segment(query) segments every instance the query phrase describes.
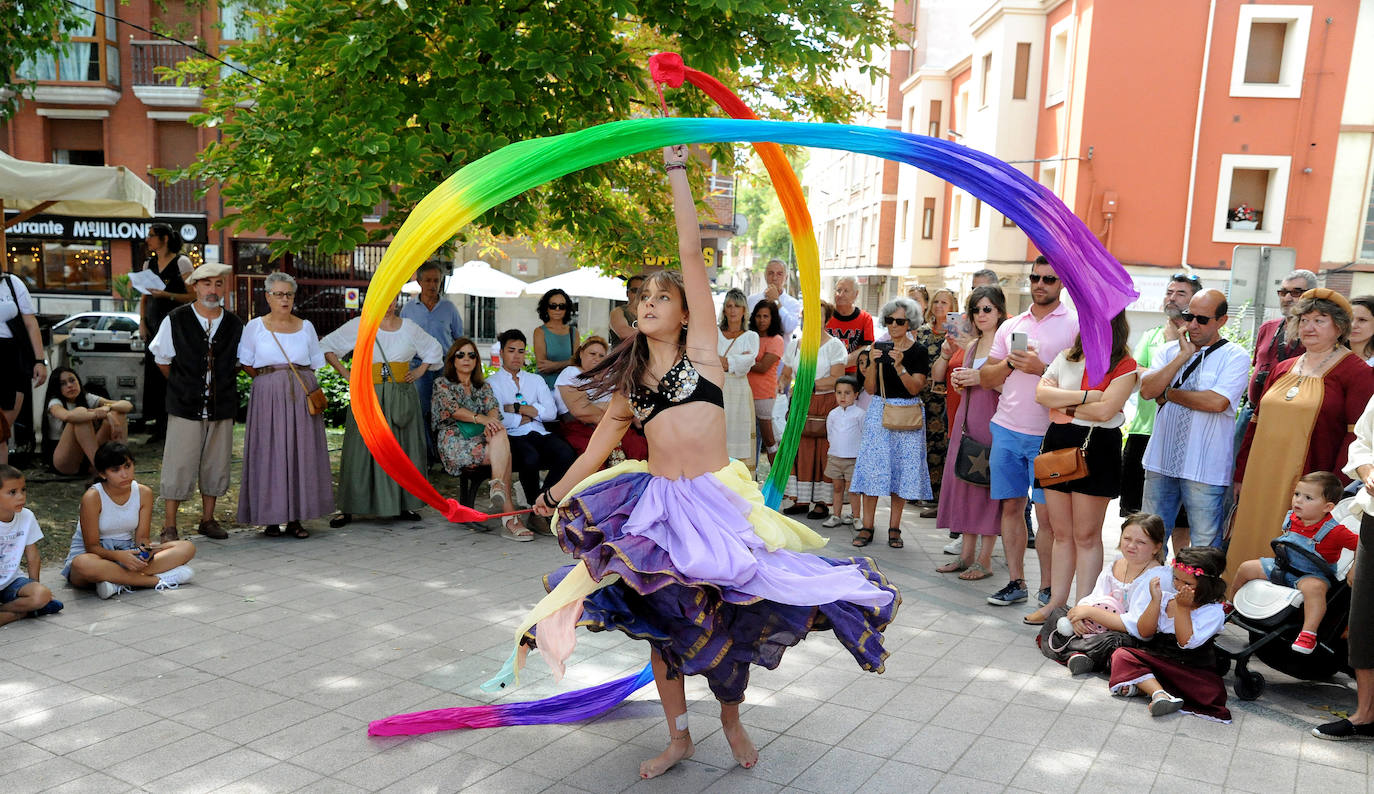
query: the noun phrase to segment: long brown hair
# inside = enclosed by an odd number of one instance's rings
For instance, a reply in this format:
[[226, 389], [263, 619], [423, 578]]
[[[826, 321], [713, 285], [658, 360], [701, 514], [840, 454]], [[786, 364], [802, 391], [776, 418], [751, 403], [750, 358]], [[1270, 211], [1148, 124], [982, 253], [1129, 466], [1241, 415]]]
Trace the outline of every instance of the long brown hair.
[[[1127, 342], [1130, 330], [1124, 310], [1113, 317], [1111, 321], [1112, 343], [1109, 366], [1109, 370], [1116, 367], [1123, 359], [1131, 354]], [[1075, 340], [1072, 347], [1066, 353], [1066, 360], [1077, 362], [1083, 359], [1083, 354], [1081, 334], [1075, 336]]]
[[[584, 384], [580, 387], [593, 401], [613, 392], [619, 391], [627, 396], [639, 385], [649, 369], [649, 350], [647, 337], [642, 333], [636, 332], [620, 342], [600, 364], [583, 374]], [[664, 269], [646, 276], [641, 285], [641, 294], [662, 287], [677, 293], [684, 314], [688, 309], [680, 271]], [[685, 350], [686, 326], [680, 330], [678, 341], [679, 355]]]
[[455, 383], [459, 383], [455, 365], [455, 354], [464, 347], [471, 346], [477, 355], [474, 369], [470, 377], [472, 389], [475, 391], [483, 386], [484, 382], [482, 362], [480, 349], [470, 337], [461, 337], [454, 341], [447, 352], [444, 359], [444, 376], [449, 380]]

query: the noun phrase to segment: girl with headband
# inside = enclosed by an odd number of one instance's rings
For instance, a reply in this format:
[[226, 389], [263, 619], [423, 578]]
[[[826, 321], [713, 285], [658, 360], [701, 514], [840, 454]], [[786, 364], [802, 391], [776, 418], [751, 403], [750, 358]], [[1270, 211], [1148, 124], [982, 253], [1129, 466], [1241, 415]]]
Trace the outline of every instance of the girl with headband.
[[[602, 363], [588, 372], [585, 388], [592, 400], [610, 391], [612, 398], [584, 453], [561, 480], [534, 500], [538, 514], [557, 517], [556, 532], [563, 548], [580, 561], [550, 574], [545, 583], [555, 594], [570, 589], [579, 593], [539, 623], [525, 643], [536, 646], [558, 675], [573, 649], [578, 624], [597, 630], [617, 629], [650, 642], [654, 678], [663, 706], [670, 742], [664, 752], [640, 765], [641, 778], [656, 777], [695, 752], [688, 722], [683, 675], [702, 674], [719, 702], [722, 727], [736, 762], [747, 768], [757, 763], [758, 753], [738, 718], [752, 664], [775, 669], [784, 651], [814, 630], [832, 629], [863, 669], [882, 673], [885, 655], [880, 634], [895, 614], [900, 597], [868, 558], [833, 560], [800, 552], [821, 547], [826, 541], [810, 529], [768, 508], [744, 464], [727, 458], [722, 369], [717, 351], [714, 309], [699, 240], [697, 213], [686, 174], [687, 147], [665, 148], [665, 168], [673, 194], [682, 270], [657, 272], [643, 280], [637, 312], [637, 334], [622, 342]], [[605, 471], [598, 471], [632, 421], [640, 421], [648, 444], [648, 462], [629, 461]], [[565, 581], [586, 581], [584, 590], [556, 587]]]

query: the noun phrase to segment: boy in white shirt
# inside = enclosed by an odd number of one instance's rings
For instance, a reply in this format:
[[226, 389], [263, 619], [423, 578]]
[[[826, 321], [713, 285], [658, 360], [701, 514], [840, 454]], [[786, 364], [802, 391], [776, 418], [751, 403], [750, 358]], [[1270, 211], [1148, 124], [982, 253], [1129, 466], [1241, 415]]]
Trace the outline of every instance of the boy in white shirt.
[[822, 527], [833, 527], [841, 525], [853, 526], [856, 517], [860, 515], [860, 494], [849, 493], [851, 515], [842, 517], [845, 498], [853, 472], [862, 436], [865, 410], [856, 405], [858, 390], [857, 380], [852, 376], [846, 375], [837, 379], [834, 389], [837, 406], [828, 413], [826, 423], [829, 451], [824, 473], [833, 483], [833, 514], [823, 522]]
[[[12, 466], [0, 464], [0, 626], [28, 616], [38, 617], [62, 610], [63, 604], [53, 598], [50, 590], [38, 581], [41, 569], [41, 560], [35, 545], [43, 536], [35, 517], [26, 507], [26, 483], [23, 473]], [[26, 563], [29, 576], [25, 577], [18, 573], [21, 560]]]

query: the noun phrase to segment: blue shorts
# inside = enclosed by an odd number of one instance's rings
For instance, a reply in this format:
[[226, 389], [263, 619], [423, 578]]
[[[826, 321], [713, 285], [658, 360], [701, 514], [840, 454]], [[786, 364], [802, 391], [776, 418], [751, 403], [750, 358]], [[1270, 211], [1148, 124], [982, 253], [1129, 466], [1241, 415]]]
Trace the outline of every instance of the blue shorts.
[[18, 598], [23, 587], [35, 581], [24, 576], [20, 576], [0, 591], [0, 603], [8, 603]]
[[1025, 498], [1029, 490], [1033, 503], [1044, 504], [1043, 490], [1034, 486], [1034, 460], [1041, 452], [1042, 436], [1024, 434], [1001, 427], [995, 423], [991, 423], [992, 447], [990, 465], [990, 497], [995, 500]]
[[1314, 578], [1329, 584], [1328, 579], [1323, 575], [1308, 573], [1295, 573], [1289, 570], [1277, 567], [1275, 558], [1261, 557], [1259, 559], [1263, 571], [1268, 580], [1274, 584], [1287, 587], [1296, 588], [1297, 582], [1304, 578]]

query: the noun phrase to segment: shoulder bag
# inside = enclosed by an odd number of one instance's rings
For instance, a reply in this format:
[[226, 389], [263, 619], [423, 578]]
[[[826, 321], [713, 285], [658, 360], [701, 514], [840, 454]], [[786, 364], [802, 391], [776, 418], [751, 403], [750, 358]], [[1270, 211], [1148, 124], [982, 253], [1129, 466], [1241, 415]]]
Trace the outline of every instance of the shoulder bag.
[[1034, 474], [1041, 487], [1065, 483], [1084, 478], [1089, 474], [1085, 456], [1095, 426], [1090, 426], [1083, 443], [1079, 446], [1043, 452], [1034, 459]]
[[[971, 437], [967, 428], [967, 411], [966, 407], [961, 426], [961, 438], [956, 455], [954, 473], [958, 479], [971, 484], [984, 487], [990, 486], [990, 463], [991, 447]], [[963, 400], [970, 398], [967, 391]]]
[[23, 372], [27, 374], [26, 380], [32, 377], [32, 370], [37, 361], [33, 353], [28, 328], [24, 321], [19, 305], [15, 288], [12, 279], [17, 278], [12, 274], [5, 274], [5, 280], [15, 305], [16, 312], [15, 316], [6, 322], [8, 328], [14, 341]]
[[271, 329], [267, 328], [264, 320], [263, 326], [271, 335], [282, 353], [288, 367], [305, 394], [307, 410], [310, 415], [321, 415], [328, 407], [328, 399], [322, 389], [318, 387], [312, 390], [307, 389], [305, 383], [286, 353], [277, 336]]
[[878, 363], [878, 371], [879, 391], [884, 400], [882, 419], [882, 426], [887, 430], [900, 432], [920, 430], [923, 426], [924, 420], [923, 405], [919, 402], [912, 405], [894, 405], [887, 402], [882, 364]]

